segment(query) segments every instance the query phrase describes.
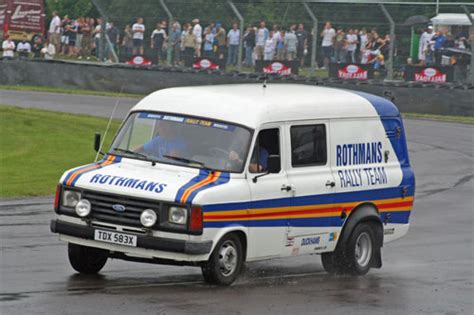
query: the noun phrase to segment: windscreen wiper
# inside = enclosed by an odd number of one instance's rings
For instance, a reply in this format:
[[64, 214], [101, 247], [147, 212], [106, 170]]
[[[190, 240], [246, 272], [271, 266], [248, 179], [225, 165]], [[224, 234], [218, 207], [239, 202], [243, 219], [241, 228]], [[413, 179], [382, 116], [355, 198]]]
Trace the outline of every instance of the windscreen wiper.
[[111, 150], [116, 151], [122, 152], [124, 153], [133, 155], [139, 157], [149, 160], [152, 160], [151, 157], [145, 154], [138, 152], [133, 151], [131, 150], [119, 148], [117, 147], [118, 148], [114, 148]]
[[215, 171], [209, 167], [203, 162], [196, 160], [186, 158], [177, 156], [169, 155], [163, 155], [163, 157], [181, 162], [183, 162], [187, 164], [197, 164], [201, 166], [203, 168], [211, 171]]

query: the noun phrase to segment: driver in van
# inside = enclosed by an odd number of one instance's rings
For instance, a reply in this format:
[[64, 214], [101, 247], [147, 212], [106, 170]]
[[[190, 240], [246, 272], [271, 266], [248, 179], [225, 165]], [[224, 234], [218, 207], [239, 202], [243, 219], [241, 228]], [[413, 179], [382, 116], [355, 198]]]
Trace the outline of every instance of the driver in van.
[[[269, 154], [267, 149], [260, 145], [255, 147], [250, 163], [249, 167], [250, 173], [259, 173], [267, 171], [268, 161]], [[237, 151], [231, 150], [229, 153], [229, 160], [237, 163], [241, 166], [244, 162]]]
[[148, 155], [158, 158], [162, 158], [167, 155], [172, 156], [181, 157], [181, 153], [186, 150], [186, 143], [177, 137], [176, 136], [176, 131], [172, 127], [173, 122], [163, 120], [158, 122], [157, 129], [157, 135], [152, 139], [136, 150], [139, 152], [144, 152]]

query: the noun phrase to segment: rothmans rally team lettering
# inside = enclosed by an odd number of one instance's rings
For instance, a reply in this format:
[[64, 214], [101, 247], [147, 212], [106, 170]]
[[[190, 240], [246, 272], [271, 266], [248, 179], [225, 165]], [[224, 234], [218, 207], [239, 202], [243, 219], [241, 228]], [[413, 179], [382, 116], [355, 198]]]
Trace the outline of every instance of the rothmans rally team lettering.
[[161, 193], [168, 184], [144, 180], [126, 177], [97, 174], [96, 174], [90, 179], [90, 183], [95, 183], [99, 184], [112, 185], [123, 187], [138, 189], [157, 193]]
[[[365, 143], [344, 144], [336, 146], [336, 166], [350, 166], [374, 164], [381, 163], [383, 159], [381, 142], [367, 142]], [[338, 170], [338, 175], [340, 180], [341, 188], [365, 186], [371, 186], [385, 184], [388, 182], [387, 175], [383, 166], [379, 166], [375, 167], [354, 168], [345, 170]]]

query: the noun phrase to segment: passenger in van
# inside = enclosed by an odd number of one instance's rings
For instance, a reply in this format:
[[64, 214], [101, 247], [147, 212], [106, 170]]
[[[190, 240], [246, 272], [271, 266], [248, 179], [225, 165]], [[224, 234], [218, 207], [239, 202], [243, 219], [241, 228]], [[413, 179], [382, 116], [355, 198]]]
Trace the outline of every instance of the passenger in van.
[[148, 155], [158, 158], [162, 158], [166, 155], [172, 156], [181, 157], [187, 146], [185, 142], [177, 137], [176, 138], [176, 133], [172, 126], [173, 122], [164, 121], [160, 121], [157, 127], [157, 135], [137, 150], [139, 152], [144, 152]]

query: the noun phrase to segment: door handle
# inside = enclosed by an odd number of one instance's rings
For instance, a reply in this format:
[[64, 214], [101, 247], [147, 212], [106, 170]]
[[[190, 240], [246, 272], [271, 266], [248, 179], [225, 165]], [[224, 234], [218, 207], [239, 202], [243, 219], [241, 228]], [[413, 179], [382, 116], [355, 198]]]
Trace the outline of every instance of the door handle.
[[327, 187], [331, 187], [331, 188], [335, 187], [335, 182], [331, 181], [327, 181], [325, 185]]
[[291, 185], [287, 185], [283, 184], [281, 188], [281, 191], [286, 191], [288, 192], [294, 189], [293, 188]]

